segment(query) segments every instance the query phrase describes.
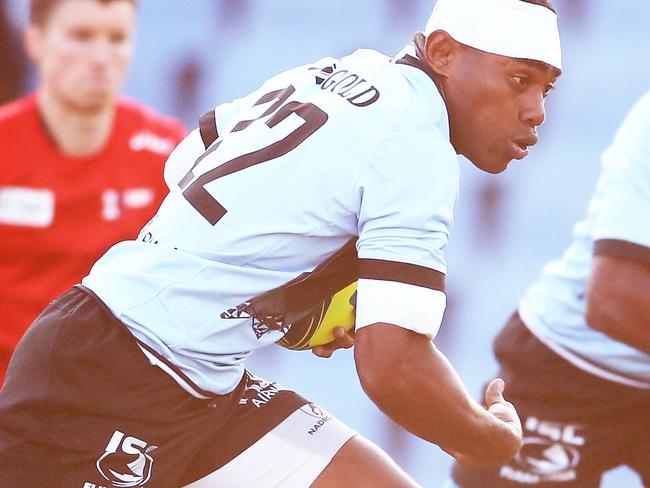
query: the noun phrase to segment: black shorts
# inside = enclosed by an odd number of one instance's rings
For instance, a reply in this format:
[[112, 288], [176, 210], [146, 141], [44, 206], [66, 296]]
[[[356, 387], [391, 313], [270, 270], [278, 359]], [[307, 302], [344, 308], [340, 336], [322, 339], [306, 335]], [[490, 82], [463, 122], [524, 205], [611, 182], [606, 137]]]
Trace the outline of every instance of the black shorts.
[[532, 335], [516, 313], [495, 340], [494, 349], [501, 368], [499, 374], [506, 382], [505, 397], [515, 405], [524, 426], [524, 448], [510, 463], [498, 469], [471, 469], [456, 463], [453, 469], [453, 478], [461, 488], [544, 487], [569, 488], [598, 488], [603, 473], [618, 466], [627, 465], [639, 474], [646, 486], [650, 486], [650, 391], [637, 389], [605, 380], [580, 370], [553, 352]]
[[19, 345], [11, 361], [5, 384], [0, 393], [0, 487], [24, 488], [91, 488], [128, 487], [177, 488], [202, 477], [230, 461], [308, 401], [298, 395], [246, 373], [238, 387], [229, 395], [200, 399], [193, 397], [157, 366], [152, 366], [132, 336], [96, 299], [81, 288], [75, 288], [55, 300], [32, 325]]

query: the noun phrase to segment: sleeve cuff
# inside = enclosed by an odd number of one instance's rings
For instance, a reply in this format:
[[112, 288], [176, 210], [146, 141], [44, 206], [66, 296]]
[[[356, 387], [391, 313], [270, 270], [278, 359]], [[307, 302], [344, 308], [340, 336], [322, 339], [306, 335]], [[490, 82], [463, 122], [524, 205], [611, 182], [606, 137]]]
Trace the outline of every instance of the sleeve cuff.
[[607, 256], [623, 258], [638, 261], [646, 265], [650, 265], [650, 247], [645, 246], [627, 241], [611, 239], [604, 239], [595, 241], [593, 253], [595, 255]]
[[440, 327], [446, 305], [446, 295], [443, 291], [401, 282], [360, 278], [358, 284], [356, 310], [356, 330], [375, 323], [389, 323], [424, 335], [431, 339], [435, 337]]

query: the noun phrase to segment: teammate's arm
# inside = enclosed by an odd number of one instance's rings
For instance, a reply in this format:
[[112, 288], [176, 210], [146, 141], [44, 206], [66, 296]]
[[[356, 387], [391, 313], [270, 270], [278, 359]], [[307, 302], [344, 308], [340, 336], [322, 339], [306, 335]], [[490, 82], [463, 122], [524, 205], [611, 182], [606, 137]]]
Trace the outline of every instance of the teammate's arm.
[[650, 160], [648, 156], [650, 149], [650, 94], [645, 94], [633, 107], [619, 128], [612, 144], [602, 155], [603, 169], [599, 180], [593, 227], [590, 234], [594, 241], [594, 252], [590, 275], [587, 283], [585, 319], [589, 325], [617, 340], [650, 355]]
[[377, 323], [358, 330], [355, 340], [355, 359], [357, 370], [363, 389], [377, 406], [393, 420], [415, 435], [438, 445], [464, 463], [481, 466], [505, 464], [521, 447], [522, 439], [521, 425], [513, 406], [504, 400], [502, 394], [503, 380], [496, 380], [491, 383], [486, 394], [487, 410], [483, 408], [468, 395], [459, 377], [445, 356], [438, 350], [427, 336], [391, 324]]
[[[594, 258], [586, 296], [586, 320], [590, 326], [601, 331], [614, 339], [627, 344], [650, 355], [650, 264], [637, 260], [597, 254]], [[650, 249], [646, 248], [647, 253], [650, 254]]]

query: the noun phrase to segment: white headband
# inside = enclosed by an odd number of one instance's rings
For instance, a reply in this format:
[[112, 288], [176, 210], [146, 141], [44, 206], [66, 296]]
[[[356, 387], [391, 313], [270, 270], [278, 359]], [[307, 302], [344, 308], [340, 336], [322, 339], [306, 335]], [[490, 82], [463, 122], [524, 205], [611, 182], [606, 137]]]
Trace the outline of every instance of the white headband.
[[436, 30], [443, 30], [458, 42], [486, 52], [516, 58], [529, 59], [541, 61], [562, 70], [560, 38], [556, 14], [546, 7], [519, 0], [438, 0], [433, 12], [425, 28], [425, 36]]

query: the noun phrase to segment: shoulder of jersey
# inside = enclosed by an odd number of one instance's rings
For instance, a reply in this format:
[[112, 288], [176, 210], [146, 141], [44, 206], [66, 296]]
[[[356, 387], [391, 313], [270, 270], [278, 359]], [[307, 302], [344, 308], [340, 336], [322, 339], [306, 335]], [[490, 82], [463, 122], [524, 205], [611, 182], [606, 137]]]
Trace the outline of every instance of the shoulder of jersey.
[[650, 131], [650, 92], [649, 92], [639, 99], [629, 112], [620, 126], [617, 131], [612, 145], [608, 150], [630, 155], [635, 159], [650, 168]]
[[429, 124], [435, 124], [439, 122], [438, 118], [445, 113], [444, 103], [434, 83], [425, 72], [415, 67], [395, 63], [392, 58], [373, 50], [367, 49], [359, 49], [352, 54], [341, 59], [342, 63], [358, 69], [375, 85], [382, 94], [383, 109], [387, 105], [391, 106], [400, 114], [408, 111], [415, 117], [414, 121], [419, 120], [420, 116], [424, 117]]
[[324, 58], [309, 65], [303, 66], [316, 85], [325, 93], [330, 93], [334, 95], [333, 100], [344, 100], [348, 101], [342, 107], [359, 108], [364, 114], [378, 109], [382, 110], [382, 115], [387, 116], [387, 110], [393, 109], [396, 113], [400, 113], [409, 106], [411, 99], [410, 89], [397, 70], [391, 69], [390, 58], [376, 51], [367, 49], [361, 49], [339, 59], [330, 57]]
[[368, 49], [360, 49], [340, 60], [343, 65], [348, 65], [353, 69], [357, 69], [383, 94], [389, 95], [388, 97], [384, 96], [383, 103], [387, 102], [398, 105], [402, 108], [407, 108], [410, 104], [413, 96], [412, 87], [391, 61], [390, 57], [376, 51]]
[[175, 145], [182, 140], [187, 133], [186, 129], [181, 122], [173, 117], [161, 114], [152, 108], [136, 100], [126, 97], [121, 97], [118, 101], [118, 113], [120, 117], [124, 117], [128, 120], [128, 124], [135, 130], [149, 130], [158, 134], [172, 139]]

